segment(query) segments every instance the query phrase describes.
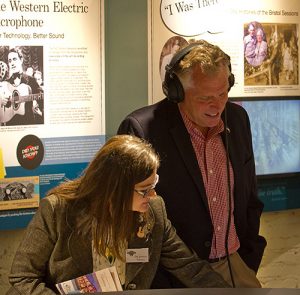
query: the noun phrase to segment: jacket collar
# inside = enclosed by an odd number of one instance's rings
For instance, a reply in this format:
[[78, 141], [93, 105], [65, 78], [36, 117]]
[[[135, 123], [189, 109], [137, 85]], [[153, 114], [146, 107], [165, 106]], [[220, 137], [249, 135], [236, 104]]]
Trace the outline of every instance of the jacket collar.
[[[168, 114], [169, 122], [171, 122], [170, 128], [170, 132], [172, 137], [187, 168], [200, 194], [205, 205], [207, 210], [209, 211], [208, 203], [207, 199], [204, 185], [202, 177], [201, 172], [198, 165], [196, 156], [185, 126], [183, 121], [179, 110], [177, 104], [168, 101], [164, 101], [165, 104], [168, 105]], [[225, 112], [223, 112], [222, 117], [224, 124], [224, 131], [220, 134], [226, 149], [226, 136], [227, 136], [229, 156], [234, 172], [236, 172], [237, 160], [236, 156], [232, 156], [238, 154], [233, 144], [231, 128], [234, 124], [232, 117], [234, 118], [234, 116], [230, 116], [231, 106], [229, 101], [226, 106], [228, 114], [227, 121], [225, 125]], [[235, 173], [234, 173], [235, 182], [241, 177]], [[188, 153], [189, 157], [186, 156]]]
[[[199, 168], [196, 156], [189, 136], [178, 108], [178, 105], [172, 102], [165, 102], [170, 104], [168, 114], [169, 122], [171, 122], [170, 129], [170, 133], [174, 141], [184, 163], [199, 192], [202, 199], [205, 205], [207, 210], [209, 210], [205, 189], [200, 169]], [[188, 157], [185, 155], [189, 155]]]

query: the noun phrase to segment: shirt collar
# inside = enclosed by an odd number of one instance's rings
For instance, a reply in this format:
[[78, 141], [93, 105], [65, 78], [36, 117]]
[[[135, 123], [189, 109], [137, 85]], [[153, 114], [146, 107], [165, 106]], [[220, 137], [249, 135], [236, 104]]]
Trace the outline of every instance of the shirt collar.
[[211, 138], [219, 134], [224, 131], [224, 124], [222, 118], [216, 126], [209, 128], [208, 132], [206, 136], [200, 131], [195, 123], [191, 120], [189, 118], [184, 111], [180, 108], [179, 109], [180, 113], [187, 130], [190, 135], [196, 135], [201, 137], [206, 140]]

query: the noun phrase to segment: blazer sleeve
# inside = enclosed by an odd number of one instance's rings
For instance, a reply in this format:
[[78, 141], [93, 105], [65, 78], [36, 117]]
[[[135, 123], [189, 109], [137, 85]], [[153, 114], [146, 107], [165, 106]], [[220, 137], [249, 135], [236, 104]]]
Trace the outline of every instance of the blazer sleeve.
[[52, 289], [47, 288], [45, 280], [46, 276], [48, 262], [55, 245], [56, 237], [56, 232], [55, 228], [56, 220], [55, 212], [53, 207], [47, 198], [41, 200], [40, 206], [37, 211], [27, 229], [24, 237], [17, 251], [14, 259], [9, 277], [9, 282], [11, 283], [12, 287], [7, 294], [30, 294], [37, 295], [41, 294], [46, 295], [51, 295], [55, 294]]
[[188, 248], [176, 233], [176, 231], [167, 217], [164, 201], [160, 198], [162, 214], [164, 222], [164, 234], [161, 253], [160, 263], [165, 269], [171, 273], [185, 285], [192, 288], [198, 288], [230, 287], [217, 272], [213, 270], [207, 261], [200, 259], [194, 251]]
[[258, 197], [257, 184], [255, 168], [254, 156], [252, 144], [252, 137], [249, 118], [246, 112], [245, 114], [245, 118], [247, 126], [248, 142], [249, 148], [251, 152], [251, 157], [246, 165], [248, 173], [244, 176], [248, 178], [246, 179], [245, 183], [248, 188], [249, 193], [246, 197], [248, 201], [247, 204], [247, 210], [245, 216], [239, 218], [247, 218], [246, 226], [246, 230], [242, 238], [240, 238], [241, 247], [238, 251], [240, 255], [247, 265], [256, 272], [257, 272], [262, 259], [263, 254], [267, 243], [264, 237], [259, 235], [260, 224], [260, 220], [264, 205]]

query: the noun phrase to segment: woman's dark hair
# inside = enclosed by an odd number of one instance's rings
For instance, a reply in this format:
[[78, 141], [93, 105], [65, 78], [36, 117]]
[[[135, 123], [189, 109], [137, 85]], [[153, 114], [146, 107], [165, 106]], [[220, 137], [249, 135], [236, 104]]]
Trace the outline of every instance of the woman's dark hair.
[[75, 180], [64, 183], [49, 192], [49, 194], [55, 194], [66, 200], [75, 200], [80, 203], [80, 210], [89, 216], [90, 225], [92, 224], [93, 232], [94, 246], [99, 255], [104, 255], [108, 246], [113, 256], [121, 258], [120, 251], [132, 233], [134, 212], [131, 210], [135, 185], [151, 176], [157, 169], [159, 165], [159, 158], [149, 143], [139, 138], [129, 135], [116, 135], [108, 140], [98, 152], [81, 177]]

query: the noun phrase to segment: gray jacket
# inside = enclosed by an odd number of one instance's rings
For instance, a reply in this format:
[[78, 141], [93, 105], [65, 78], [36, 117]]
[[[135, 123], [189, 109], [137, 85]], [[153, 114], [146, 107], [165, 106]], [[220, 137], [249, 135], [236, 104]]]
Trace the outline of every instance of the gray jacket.
[[[75, 221], [78, 216], [78, 209], [53, 195], [41, 200], [40, 206], [28, 227], [25, 235], [16, 253], [9, 278], [12, 287], [7, 294], [54, 294], [58, 292], [54, 284], [72, 279], [85, 274], [93, 272], [91, 237], [87, 238], [75, 230]], [[146, 289], [150, 287], [159, 263], [189, 287], [229, 287], [220, 275], [213, 271], [209, 264], [205, 261], [198, 259], [195, 253], [184, 245], [167, 218], [164, 202], [161, 197], [156, 197], [150, 201], [150, 214], [153, 220], [153, 225], [149, 239], [134, 238], [128, 242], [128, 248], [149, 248], [149, 263], [126, 263], [126, 279], [124, 289]]]

